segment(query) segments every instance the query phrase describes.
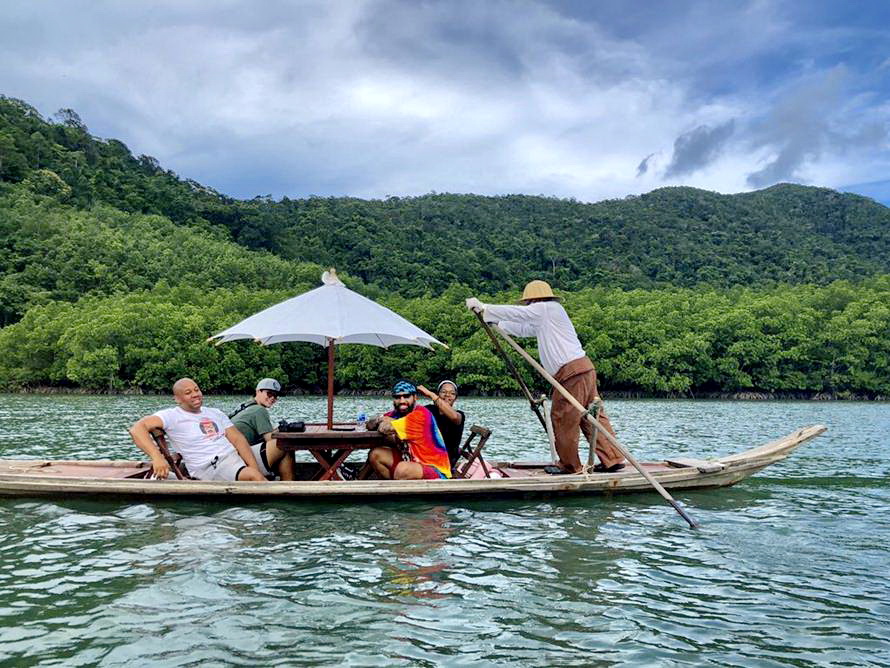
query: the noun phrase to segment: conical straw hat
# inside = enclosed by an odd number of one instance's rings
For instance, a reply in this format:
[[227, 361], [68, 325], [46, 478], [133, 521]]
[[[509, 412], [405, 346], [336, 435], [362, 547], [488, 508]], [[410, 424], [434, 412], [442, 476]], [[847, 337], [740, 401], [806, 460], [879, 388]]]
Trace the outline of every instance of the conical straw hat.
[[561, 297], [554, 295], [550, 285], [546, 282], [541, 280], [533, 280], [526, 285], [519, 301], [523, 303], [533, 299], [550, 298], [561, 300]]

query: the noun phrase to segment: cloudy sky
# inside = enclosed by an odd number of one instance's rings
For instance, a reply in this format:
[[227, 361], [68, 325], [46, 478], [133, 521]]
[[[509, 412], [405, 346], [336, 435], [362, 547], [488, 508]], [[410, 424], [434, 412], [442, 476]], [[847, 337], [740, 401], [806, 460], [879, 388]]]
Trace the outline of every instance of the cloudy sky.
[[64, 106], [76, 110], [94, 135], [123, 140], [134, 154], [154, 155], [164, 167], [236, 197], [332, 195], [371, 197], [447, 192], [546, 194], [592, 201], [681, 184], [735, 193], [787, 181], [853, 190], [890, 203], [890, 2], [787, 1], [465, 0], [148, 1], [4, 0], [0, 21], [0, 94], [26, 100], [48, 118]]

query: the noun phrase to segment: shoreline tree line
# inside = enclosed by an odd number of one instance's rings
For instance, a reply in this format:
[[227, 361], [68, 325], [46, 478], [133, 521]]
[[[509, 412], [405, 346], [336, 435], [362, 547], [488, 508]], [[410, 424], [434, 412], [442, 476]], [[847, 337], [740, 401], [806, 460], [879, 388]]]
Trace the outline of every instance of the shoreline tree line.
[[[768, 290], [671, 288], [656, 290], [589, 289], [563, 295], [588, 355], [595, 361], [604, 391], [673, 396], [747, 392], [881, 398], [890, 396], [890, 275], [854, 284], [842, 281], [826, 286], [784, 286]], [[213, 346], [206, 337], [265, 307], [293, 295], [293, 291], [222, 288], [211, 290], [160, 285], [156, 288], [106, 296], [90, 296], [73, 303], [56, 301], [29, 309], [21, 320], [0, 330], [0, 383], [7, 391], [42, 386], [79, 387], [100, 391], [144, 390], [166, 392], [177, 377], [190, 374], [208, 391], [242, 392], [263, 375], [279, 378], [290, 390], [321, 391], [327, 378], [324, 349], [310, 344], [280, 344], [264, 347], [246, 340]], [[467, 287], [455, 286], [434, 297], [381, 296], [379, 300], [450, 346], [431, 351], [404, 345], [385, 350], [369, 346], [337, 346], [337, 386], [340, 391], [380, 390], [402, 375], [423, 382], [452, 376], [466, 393], [516, 394], [516, 385], [475, 320], [464, 308]], [[491, 301], [511, 301], [517, 295], [513, 292], [484, 296]], [[533, 386], [541, 385], [528, 371], [525, 379]]]

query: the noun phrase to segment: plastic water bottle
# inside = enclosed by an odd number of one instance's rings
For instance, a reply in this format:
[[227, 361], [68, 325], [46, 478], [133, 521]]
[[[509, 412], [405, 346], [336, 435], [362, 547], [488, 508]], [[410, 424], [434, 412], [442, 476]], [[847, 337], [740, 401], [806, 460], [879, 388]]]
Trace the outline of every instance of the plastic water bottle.
[[365, 411], [360, 411], [357, 417], [357, 430], [362, 431], [366, 430], [366, 425], [367, 417]]

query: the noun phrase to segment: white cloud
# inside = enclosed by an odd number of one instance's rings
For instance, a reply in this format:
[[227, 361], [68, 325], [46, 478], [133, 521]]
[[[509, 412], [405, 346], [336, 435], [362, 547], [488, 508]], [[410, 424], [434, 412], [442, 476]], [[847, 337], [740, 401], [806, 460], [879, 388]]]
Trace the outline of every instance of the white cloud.
[[[211, 5], [201, 2], [9, 3], [0, 24], [0, 92], [25, 99], [47, 114], [60, 107], [74, 107], [95, 134], [122, 139], [134, 152], [154, 155], [167, 168], [236, 196], [331, 194], [370, 196], [417, 194], [433, 191], [553, 194], [595, 201], [678, 182], [725, 191], [747, 189], [746, 176], [765, 168], [778, 177], [827, 178], [826, 186], [866, 180], [867, 165], [887, 164], [888, 148], [880, 132], [890, 117], [872, 83], [849, 76], [817, 112], [793, 101], [800, 80], [816, 80], [834, 66], [792, 65], [779, 59], [785, 47], [815, 58], [813, 42], [771, 2], [754, 2], [728, 9], [701, 2], [686, 14], [652, 16], [635, 32], [622, 32], [595, 16], [568, 15], [537, 1], [420, 3], [379, 0], [256, 4], [231, 0]], [[721, 151], [705, 152], [673, 177], [665, 177], [677, 139], [700, 127], [720, 127], [735, 124]], [[636, 175], [642, 160], [651, 155], [644, 174]], [[853, 37], [832, 32], [839, 44]]]

